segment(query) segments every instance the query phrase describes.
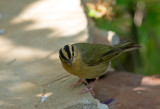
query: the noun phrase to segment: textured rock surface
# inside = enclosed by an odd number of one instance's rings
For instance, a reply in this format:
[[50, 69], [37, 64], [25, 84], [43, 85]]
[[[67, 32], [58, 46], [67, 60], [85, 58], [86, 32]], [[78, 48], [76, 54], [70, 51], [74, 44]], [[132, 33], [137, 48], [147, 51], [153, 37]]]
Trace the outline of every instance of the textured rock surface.
[[95, 86], [96, 98], [100, 100], [102, 102], [104, 102], [109, 99], [113, 99], [113, 101], [107, 105], [111, 109], [160, 109], [160, 76], [145, 76], [134, 74], [123, 72], [108, 72], [108, 74], [99, 80]]
[[107, 105], [105, 104], [100, 103], [100, 101], [95, 99], [97, 104], [97, 109], [109, 109]]
[[[85, 41], [87, 37], [86, 21], [85, 16], [82, 9], [80, 8], [80, 4], [79, 0], [41, 0], [37, 1], [31, 0], [0, 0], [0, 12], [1, 16], [0, 23], [0, 29], [5, 29], [6, 31], [0, 35], [0, 98], [0, 109], [34, 109], [34, 105], [38, 109], [83, 109], [85, 106], [85, 109], [96, 109], [96, 103], [90, 93], [82, 94], [78, 93], [86, 87], [84, 85], [74, 88], [69, 88], [70, 84], [72, 84], [77, 81], [78, 78], [70, 75], [64, 71], [61, 65], [59, 60], [58, 55], [59, 48], [68, 43]], [[52, 82], [44, 87], [40, 86], [48, 82]]]

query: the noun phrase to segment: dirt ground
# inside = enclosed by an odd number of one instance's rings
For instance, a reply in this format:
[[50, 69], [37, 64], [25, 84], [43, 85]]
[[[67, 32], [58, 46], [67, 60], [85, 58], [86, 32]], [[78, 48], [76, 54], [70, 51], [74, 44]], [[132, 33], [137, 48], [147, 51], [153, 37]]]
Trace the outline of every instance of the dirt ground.
[[107, 103], [108, 107], [111, 109], [160, 109], [160, 76], [158, 75], [149, 76], [145, 76], [137, 74], [133, 74], [128, 72], [108, 72], [108, 74], [107, 74], [99, 80], [94, 89], [96, 93], [96, 98], [100, 100], [103, 103]]

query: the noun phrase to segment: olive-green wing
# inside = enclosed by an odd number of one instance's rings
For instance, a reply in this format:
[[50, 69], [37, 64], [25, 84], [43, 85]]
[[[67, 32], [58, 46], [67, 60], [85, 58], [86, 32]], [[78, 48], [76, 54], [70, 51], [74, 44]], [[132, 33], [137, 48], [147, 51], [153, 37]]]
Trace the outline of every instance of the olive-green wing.
[[113, 58], [120, 53], [119, 52], [119, 51], [110, 46], [107, 45], [97, 44], [81, 43], [77, 43], [77, 46], [80, 51], [81, 51], [81, 55], [84, 63], [90, 66], [92, 66], [97, 65], [101, 63], [110, 61]]
[[104, 45], [100, 44], [96, 44], [82, 43], [78, 43], [76, 44], [78, 48], [81, 52], [82, 59], [84, 63], [90, 66], [98, 65], [99, 64], [104, 62], [108, 62], [115, 58], [116, 57], [123, 52], [124, 52], [140, 48], [140, 46], [136, 45], [135, 44], [131, 42], [126, 42], [128, 43], [119, 44], [112, 47], [113, 46]]
[[120, 54], [120, 50], [107, 45], [97, 45], [95, 48], [95, 49], [92, 55], [88, 61], [86, 63], [90, 66], [98, 65], [99, 64], [104, 62], [108, 62], [112, 60], [112, 59]]

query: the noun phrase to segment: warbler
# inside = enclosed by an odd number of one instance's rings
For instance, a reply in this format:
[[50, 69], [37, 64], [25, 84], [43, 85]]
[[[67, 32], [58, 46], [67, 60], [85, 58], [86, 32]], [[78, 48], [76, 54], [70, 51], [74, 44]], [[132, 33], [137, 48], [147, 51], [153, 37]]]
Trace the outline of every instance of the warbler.
[[76, 86], [82, 83], [84, 83], [88, 84], [86, 80], [84, 79], [91, 79], [95, 78], [95, 80], [91, 88], [85, 90], [80, 93], [89, 92], [91, 92], [94, 96], [94, 92], [93, 89], [97, 80], [99, 79], [99, 77], [103, 75], [106, 70], [109, 66], [110, 61], [111, 61], [118, 56], [123, 53], [129, 51], [140, 48], [140, 46], [136, 45], [132, 42], [126, 42], [128, 43], [124, 43], [113, 46], [106, 45], [100, 44], [83, 43], [79, 43], [71, 44], [66, 45], [59, 50], [59, 57], [61, 61], [63, 68], [68, 72], [74, 75], [79, 77], [79, 80], [74, 84], [71, 86]]

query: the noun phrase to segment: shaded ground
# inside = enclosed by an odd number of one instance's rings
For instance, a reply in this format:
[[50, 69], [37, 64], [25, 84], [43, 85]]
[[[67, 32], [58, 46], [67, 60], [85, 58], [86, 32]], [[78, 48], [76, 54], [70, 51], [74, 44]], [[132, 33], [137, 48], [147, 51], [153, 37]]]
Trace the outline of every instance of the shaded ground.
[[[55, 107], [62, 109], [63, 107], [72, 106], [75, 102], [83, 104], [84, 103], [84, 99], [90, 104], [94, 103], [93, 99], [89, 93], [83, 95], [77, 94], [79, 91], [83, 90], [84, 86], [76, 88], [70, 88], [69, 85], [75, 82], [77, 78], [73, 76], [61, 77], [68, 75], [63, 69], [60, 63], [58, 56], [58, 52], [61, 47], [66, 44], [74, 42], [85, 41], [87, 36], [86, 25], [86, 20], [78, 0], [72, 0], [68, 1], [64, 0], [42, 0], [36, 1], [30, 0], [24, 1], [26, 0], [0, 0], [0, 29], [5, 29], [5, 33], [0, 35], [0, 88], [1, 86], [0, 95], [0, 109], [34, 109], [35, 104], [40, 109], [49, 109]], [[43, 103], [39, 102], [43, 93], [44, 89], [41, 85], [58, 78], [62, 78], [60, 80], [55, 82], [51, 85], [47, 87], [44, 97], [48, 97]]]

